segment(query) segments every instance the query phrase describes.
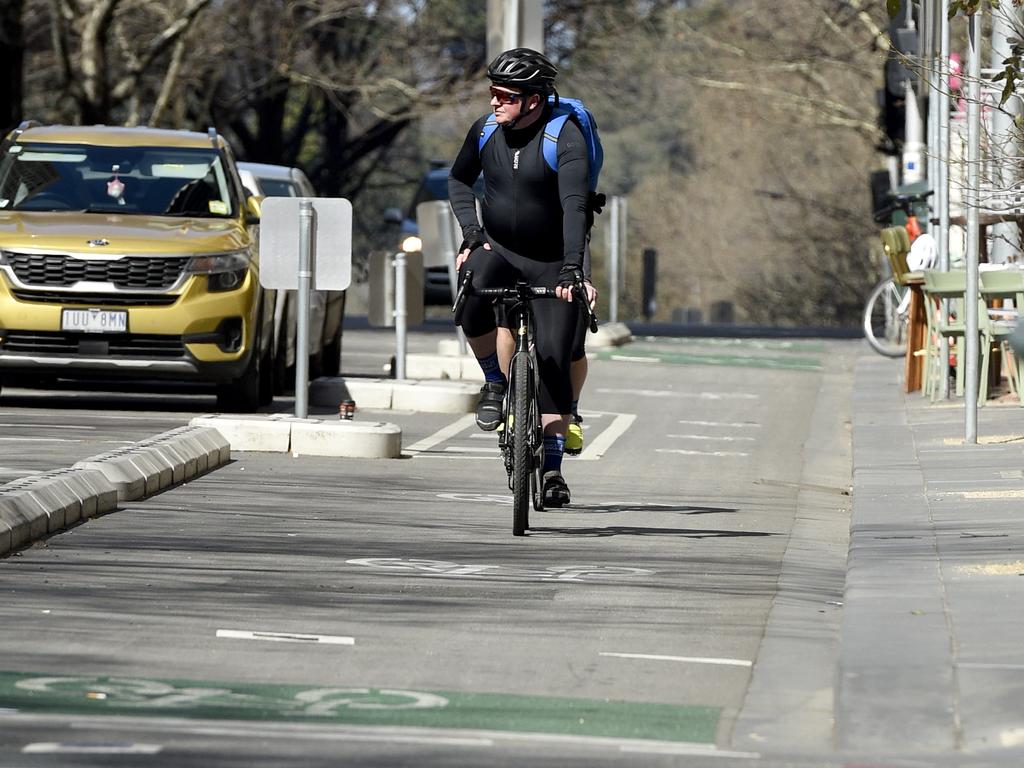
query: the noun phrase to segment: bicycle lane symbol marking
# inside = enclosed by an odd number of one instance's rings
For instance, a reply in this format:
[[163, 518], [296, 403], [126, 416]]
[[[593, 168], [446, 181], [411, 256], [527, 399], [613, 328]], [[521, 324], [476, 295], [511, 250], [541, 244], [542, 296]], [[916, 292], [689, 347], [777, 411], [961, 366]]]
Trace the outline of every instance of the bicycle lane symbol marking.
[[244, 713], [250, 710], [268, 711], [285, 716], [338, 717], [346, 710], [383, 712], [445, 708], [449, 700], [435, 693], [397, 689], [345, 688], [317, 688], [292, 692], [295, 686], [246, 686], [251, 692], [240, 692], [231, 688], [190, 683], [183, 685], [167, 682], [132, 678], [82, 677], [63, 677], [29, 677], [15, 681], [14, 688], [35, 695], [34, 699], [63, 700], [79, 707], [86, 702], [94, 702], [119, 711], [124, 709], [158, 711], [202, 708], [207, 711], [211, 708]]
[[212, 719], [230, 721], [297, 722], [307, 724], [348, 724], [364, 726], [425, 727], [496, 730], [518, 733], [545, 733], [593, 737], [666, 740], [713, 745], [721, 710], [715, 707], [517, 695], [472, 692], [428, 691], [395, 688], [333, 687], [308, 688], [304, 685], [66, 675], [62, 676], [0, 670], [0, 697], [10, 714], [38, 712], [74, 715]]
[[654, 575], [655, 571], [649, 569], [624, 566], [610, 566], [591, 564], [576, 564], [545, 567], [541, 568], [519, 567], [485, 564], [460, 564], [452, 562], [417, 558], [359, 558], [346, 560], [346, 564], [362, 566], [385, 571], [413, 573], [435, 576], [476, 578], [483, 577], [505, 580], [520, 580], [566, 582], [589, 582], [618, 577], [637, 577]]

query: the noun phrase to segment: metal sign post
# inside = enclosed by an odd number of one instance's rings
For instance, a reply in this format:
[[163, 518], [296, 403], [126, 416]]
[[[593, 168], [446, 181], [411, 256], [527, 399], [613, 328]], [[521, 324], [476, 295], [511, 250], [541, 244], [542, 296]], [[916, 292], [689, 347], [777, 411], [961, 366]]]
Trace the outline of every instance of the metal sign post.
[[314, 218], [312, 204], [307, 200], [301, 200], [299, 207], [299, 261], [298, 268], [296, 348], [295, 417], [305, 419], [308, 415], [308, 355], [304, 353], [308, 349], [309, 329], [310, 287], [312, 280], [312, 237]]
[[406, 253], [400, 251], [394, 255], [395, 281], [395, 307], [394, 311], [396, 334], [395, 379], [404, 380], [406, 376], [407, 322], [406, 295]]
[[297, 321], [296, 326], [296, 351], [295, 416], [302, 419], [308, 417], [308, 365], [310, 298], [310, 290], [347, 290], [351, 280], [351, 252], [352, 210], [350, 202], [343, 198], [266, 198], [262, 205], [260, 229], [260, 283], [265, 289], [296, 290]]

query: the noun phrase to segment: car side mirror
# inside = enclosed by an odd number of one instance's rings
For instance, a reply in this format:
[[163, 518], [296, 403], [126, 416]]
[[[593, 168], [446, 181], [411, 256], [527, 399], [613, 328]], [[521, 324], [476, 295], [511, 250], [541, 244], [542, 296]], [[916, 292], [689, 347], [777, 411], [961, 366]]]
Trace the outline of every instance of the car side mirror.
[[384, 222], [388, 224], [392, 224], [396, 225], [401, 223], [404, 218], [401, 209], [394, 207], [389, 207], [384, 210], [383, 214]]
[[262, 213], [262, 202], [264, 198], [261, 196], [251, 195], [246, 199], [245, 206], [245, 217], [247, 225], [254, 225], [259, 224]]

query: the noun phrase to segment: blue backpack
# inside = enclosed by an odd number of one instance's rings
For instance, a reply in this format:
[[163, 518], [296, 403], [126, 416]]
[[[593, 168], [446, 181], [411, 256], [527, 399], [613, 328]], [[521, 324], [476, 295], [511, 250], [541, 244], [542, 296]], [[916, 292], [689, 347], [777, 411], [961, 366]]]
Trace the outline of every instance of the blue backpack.
[[[599, 177], [603, 164], [603, 150], [598, 132], [597, 122], [593, 115], [579, 99], [563, 98], [551, 95], [548, 102], [555, 106], [552, 115], [544, 129], [543, 144], [542, 150], [545, 161], [553, 171], [558, 171], [557, 143], [561, 131], [567, 119], [573, 119], [581, 130], [587, 145], [589, 161], [589, 188], [591, 192], [596, 192]], [[481, 151], [498, 126], [492, 113], [486, 121], [480, 135], [478, 149]]]

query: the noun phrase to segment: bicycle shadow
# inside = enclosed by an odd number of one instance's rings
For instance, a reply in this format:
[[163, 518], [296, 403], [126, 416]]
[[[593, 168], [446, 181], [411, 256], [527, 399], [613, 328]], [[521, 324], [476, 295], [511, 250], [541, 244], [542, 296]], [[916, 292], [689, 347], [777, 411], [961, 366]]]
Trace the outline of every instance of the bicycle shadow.
[[781, 534], [767, 532], [677, 528], [630, 526], [584, 527], [566, 527], [532, 526], [528, 530], [528, 534], [549, 534], [569, 536], [595, 537], [599, 538], [617, 536], [666, 536], [691, 539], [722, 538], [773, 537]]
[[691, 515], [714, 514], [727, 514], [738, 513], [740, 509], [728, 507], [717, 507], [683, 504], [636, 503], [616, 502], [585, 505], [575, 504], [559, 511], [563, 513], [573, 513], [602, 514], [632, 512], [651, 512], [674, 513]]

